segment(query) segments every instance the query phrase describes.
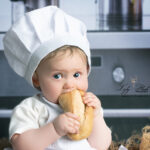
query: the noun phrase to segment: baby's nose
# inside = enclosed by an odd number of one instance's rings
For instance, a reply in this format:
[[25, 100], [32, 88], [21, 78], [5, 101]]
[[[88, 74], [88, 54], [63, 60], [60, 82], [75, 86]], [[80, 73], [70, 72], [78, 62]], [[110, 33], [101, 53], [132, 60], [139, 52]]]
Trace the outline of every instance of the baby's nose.
[[69, 79], [65, 81], [64, 85], [64, 89], [67, 89], [71, 90], [75, 89], [75, 82], [72, 80]]

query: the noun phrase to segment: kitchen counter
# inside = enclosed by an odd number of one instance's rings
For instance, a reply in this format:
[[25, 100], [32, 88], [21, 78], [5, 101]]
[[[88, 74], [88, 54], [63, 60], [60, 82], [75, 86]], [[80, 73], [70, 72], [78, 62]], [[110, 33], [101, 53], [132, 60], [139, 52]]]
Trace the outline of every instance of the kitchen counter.
[[[150, 47], [150, 41], [149, 43], [150, 36], [150, 32], [148, 29], [148, 31], [130, 32], [118, 32], [96, 31], [88, 31], [87, 36], [90, 43], [91, 50], [92, 49], [121, 49], [142, 49], [140, 48], [149, 49]], [[4, 36], [4, 33], [1, 33], [0, 36], [0, 50], [4, 50], [2, 40]]]
[[150, 41], [149, 43], [150, 35], [150, 31], [128, 32], [96, 32], [98, 31], [94, 32], [94, 31], [92, 32], [88, 32], [88, 34], [87, 35], [90, 43], [91, 49], [110, 49], [108, 50], [118, 49], [122, 50], [123, 49], [142, 49], [140, 48], [149, 49], [150, 47]]

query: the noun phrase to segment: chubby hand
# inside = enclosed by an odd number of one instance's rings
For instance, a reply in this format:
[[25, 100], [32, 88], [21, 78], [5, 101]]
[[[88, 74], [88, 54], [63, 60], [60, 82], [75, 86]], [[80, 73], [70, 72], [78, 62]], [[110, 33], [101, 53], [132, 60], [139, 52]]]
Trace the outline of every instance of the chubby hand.
[[99, 98], [97, 96], [90, 92], [89, 92], [85, 93], [85, 95], [83, 97], [83, 102], [88, 106], [90, 106], [94, 108], [94, 113], [96, 117], [99, 113], [100, 115], [101, 109], [101, 102]]
[[57, 133], [61, 136], [63, 136], [69, 133], [78, 133], [80, 126], [79, 118], [74, 114], [69, 112], [66, 112], [66, 113], [59, 115], [53, 122], [54, 127]]

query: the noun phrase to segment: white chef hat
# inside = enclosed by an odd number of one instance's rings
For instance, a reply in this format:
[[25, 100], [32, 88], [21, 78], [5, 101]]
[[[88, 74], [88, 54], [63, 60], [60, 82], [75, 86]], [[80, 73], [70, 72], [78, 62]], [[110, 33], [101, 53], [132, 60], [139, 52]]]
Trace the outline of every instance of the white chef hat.
[[55, 6], [48, 6], [43, 8], [32, 11], [27, 13], [16, 22], [10, 29], [6, 34], [3, 40], [4, 46], [4, 52], [7, 59], [10, 65], [15, 72], [19, 75], [23, 77], [33, 86], [32, 79], [33, 74], [41, 60], [49, 53], [65, 45], [71, 45], [76, 46], [80, 48], [84, 51], [87, 56], [89, 65], [91, 64], [90, 59], [90, 52], [89, 43], [86, 36], [86, 28], [84, 24], [80, 21], [67, 14], [63, 11]]

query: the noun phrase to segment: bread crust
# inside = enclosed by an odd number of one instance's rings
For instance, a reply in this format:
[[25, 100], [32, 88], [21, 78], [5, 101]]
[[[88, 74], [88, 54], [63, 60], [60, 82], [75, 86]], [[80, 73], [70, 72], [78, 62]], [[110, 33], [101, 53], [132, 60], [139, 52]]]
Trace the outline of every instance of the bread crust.
[[140, 145], [139, 150], [150, 150], [150, 126], [145, 126], [142, 130], [142, 134], [141, 141]]
[[68, 134], [68, 137], [73, 140], [79, 140], [83, 139], [88, 138], [88, 137], [91, 133], [93, 126], [93, 117], [94, 113], [93, 108], [88, 106], [83, 103], [82, 96], [84, 95], [84, 91], [74, 90], [73, 91], [60, 95], [59, 99], [59, 103], [62, 108], [65, 112], [70, 112], [75, 114], [79, 117], [80, 121], [80, 126], [79, 133], [75, 134]]

